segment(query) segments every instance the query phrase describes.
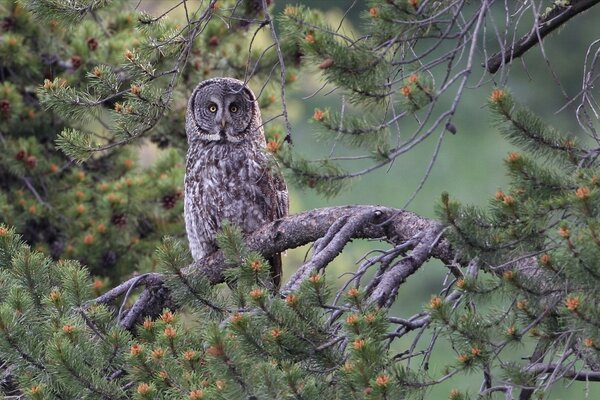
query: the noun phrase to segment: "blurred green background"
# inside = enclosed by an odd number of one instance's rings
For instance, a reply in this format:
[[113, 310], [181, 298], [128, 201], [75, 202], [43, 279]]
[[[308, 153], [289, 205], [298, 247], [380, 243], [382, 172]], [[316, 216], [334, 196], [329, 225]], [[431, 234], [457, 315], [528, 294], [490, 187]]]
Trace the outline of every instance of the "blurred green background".
[[[446, 135], [439, 155], [427, 182], [407, 209], [423, 216], [435, 218], [434, 206], [443, 191], [465, 203], [484, 206], [497, 190], [506, 186], [508, 181], [503, 162], [507, 152], [514, 149], [491, 125], [490, 115], [485, 104], [494, 85], [505, 85], [520, 102], [534, 110], [549, 123], [584, 140], [574, 115], [575, 102], [561, 112], [556, 112], [568, 102], [554, 76], [559, 79], [568, 96], [575, 96], [581, 87], [584, 60], [588, 46], [599, 36], [600, 5], [577, 17], [560, 30], [549, 36], [544, 43], [544, 49], [550, 61], [549, 67], [538, 46], [529, 51], [523, 59], [518, 59], [505, 71], [493, 76], [485, 75], [482, 66], [483, 54], [477, 54], [474, 68], [454, 121], [457, 131], [456, 135]], [[376, 204], [400, 208], [406, 203], [424, 175], [440, 131], [397, 160], [391, 168], [384, 167], [360, 179], [335, 198], [325, 199], [310, 191], [290, 187], [292, 213], [323, 207], [351, 204]], [[308, 72], [300, 73], [298, 81], [287, 93], [296, 151], [311, 159], [325, 158], [330, 152], [332, 142], [318, 141], [315, 137], [315, 125], [309, 123], [315, 108], [330, 107], [338, 112], [341, 104], [338, 92], [325, 96], [326, 90], [309, 99], [303, 99], [317, 90], [324, 83], [317, 74]], [[400, 288], [396, 305], [392, 312], [395, 316], [408, 317], [420, 310], [442, 287], [447, 270], [435, 260], [424, 267]], [[327, 268], [327, 274], [332, 282], [345, 272], [354, 271], [369, 250], [386, 247], [379, 242], [354, 242]], [[428, 392], [426, 399], [445, 399], [452, 388], [468, 390], [473, 394], [479, 391], [482, 375], [478, 373], [468, 376], [461, 375], [436, 386]], [[547, 395], [547, 399], [600, 399], [600, 386], [564, 381], [564, 387], [554, 387]], [[352, 0], [305, 0], [298, 3], [321, 10], [326, 14], [332, 26], [337, 26]], [[455, 362], [456, 355], [445, 341], [440, 340], [429, 363], [432, 376], [442, 376], [444, 366]], [[367, 11], [365, 2], [358, 0], [341, 30], [349, 36], [360, 36], [361, 15]], [[290, 250], [283, 262], [288, 277], [303, 261], [309, 248]], [[143, 1], [140, 6], [153, 13], [171, 6], [171, 1]], [[519, 22], [518, 37], [531, 27], [533, 16], [531, 12]], [[511, 355], [516, 361], [530, 354], [530, 347], [515, 348]], [[414, 334], [394, 344], [400, 352], [410, 346]], [[296, 2], [275, 1], [275, 13], [282, 11], [285, 6]], [[504, 15], [498, 14], [494, 18], [501, 32], [504, 28]], [[418, 348], [426, 348], [430, 335], [425, 334]], [[348, 154], [341, 144], [336, 144], [336, 154]], [[361, 162], [352, 165], [352, 170], [361, 170], [366, 164]], [[258, 43], [268, 43], [268, 32], [264, 32]], [[402, 127], [404, 138], [412, 133], [409, 127]], [[488, 52], [496, 51], [490, 36]], [[505, 398], [502, 393], [493, 398]]]

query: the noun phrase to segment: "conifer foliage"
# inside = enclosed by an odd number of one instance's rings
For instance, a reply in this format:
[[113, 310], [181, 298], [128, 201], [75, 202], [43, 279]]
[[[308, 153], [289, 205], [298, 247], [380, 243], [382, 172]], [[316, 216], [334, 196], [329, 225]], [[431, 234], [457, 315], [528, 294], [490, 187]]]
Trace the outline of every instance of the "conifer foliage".
[[[364, 36], [352, 37], [328, 23], [323, 14], [302, 5], [286, 7], [276, 16], [269, 0], [177, 2], [161, 16], [146, 15], [124, 0], [0, 0], [0, 389], [7, 396], [41, 399], [425, 399], [430, 387], [464, 376], [481, 378], [480, 392], [453, 389], [449, 399], [516, 397], [545, 396], [558, 382], [600, 382], [600, 319], [597, 287], [600, 276], [600, 186], [597, 148], [557, 130], [514, 100], [506, 88], [493, 89], [488, 104], [498, 131], [520, 150], [508, 154], [505, 164], [512, 181], [506, 191], [498, 191], [486, 209], [463, 205], [444, 192], [438, 205], [438, 222], [398, 209], [370, 206], [331, 207], [284, 218], [244, 238], [237, 227], [224, 223], [218, 238], [219, 251], [193, 263], [185, 245], [181, 198], [185, 144], [184, 119], [187, 98], [199, 80], [223, 74], [254, 82], [265, 121], [280, 118], [280, 125], [266, 123], [267, 150], [274, 153], [289, 182], [333, 197], [354, 178], [389, 164], [436, 133], [438, 138], [433, 164], [445, 134], [457, 131], [451, 122], [474, 64], [478, 39], [492, 2], [483, 1], [470, 7], [463, 1], [371, 0], [362, 13]], [[339, 109], [316, 108], [312, 119], [322, 138], [366, 154], [309, 161], [294, 148], [285, 95], [301, 74], [316, 72], [333, 88], [343, 93]], [[401, 285], [431, 257], [443, 261], [449, 277], [420, 313], [397, 317], [392, 310]], [[326, 267], [349, 241], [360, 238], [378, 239], [390, 246], [366, 256], [351, 277], [341, 284], [328, 277]], [[273, 291], [266, 257], [312, 241], [311, 254], [280, 292]], [[557, 12], [567, 20], [594, 2], [572, 0], [572, 6], [557, 2], [533, 23], [555, 29]], [[150, 142], [162, 150], [152, 165], [140, 165], [134, 145]], [[450, 349], [455, 359], [432, 368], [430, 361], [439, 349]], [[349, 173], [344, 162], [359, 159], [371, 162], [367, 168]], [[261, 49], [254, 42], [262, 29], [269, 30], [272, 43]], [[416, 120], [412, 134], [401, 136], [398, 121]], [[528, 49], [500, 55], [504, 65]], [[449, 93], [455, 97], [447, 108], [440, 99]], [[348, 110], [371, 109], [368, 117]]]

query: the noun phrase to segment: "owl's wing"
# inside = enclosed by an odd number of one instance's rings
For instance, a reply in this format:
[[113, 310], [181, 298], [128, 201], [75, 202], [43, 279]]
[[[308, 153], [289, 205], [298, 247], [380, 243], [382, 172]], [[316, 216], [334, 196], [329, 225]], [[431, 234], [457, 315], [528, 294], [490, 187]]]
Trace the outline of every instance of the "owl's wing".
[[289, 211], [289, 199], [287, 187], [282, 177], [277, 172], [273, 176], [273, 183], [275, 191], [276, 197], [275, 218], [273, 219], [278, 219], [287, 216]]
[[[265, 213], [271, 221], [284, 217], [288, 215], [289, 203], [288, 193], [286, 185], [281, 175], [269, 168], [263, 175], [265, 179], [261, 179], [260, 185], [262, 191], [270, 200]], [[281, 283], [282, 269], [282, 263], [281, 254], [275, 254], [267, 260], [271, 266], [271, 274], [273, 283], [276, 290], [280, 287]]]

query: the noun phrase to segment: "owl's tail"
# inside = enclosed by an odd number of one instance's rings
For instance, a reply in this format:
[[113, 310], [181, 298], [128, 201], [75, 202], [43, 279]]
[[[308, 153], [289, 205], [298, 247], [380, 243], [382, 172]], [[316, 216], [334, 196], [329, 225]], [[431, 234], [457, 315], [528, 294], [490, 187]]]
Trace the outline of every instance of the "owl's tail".
[[282, 258], [280, 253], [275, 255], [268, 259], [268, 261], [271, 266], [271, 275], [273, 284], [275, 290], [279, 290], [281, 285], [282, 269]]

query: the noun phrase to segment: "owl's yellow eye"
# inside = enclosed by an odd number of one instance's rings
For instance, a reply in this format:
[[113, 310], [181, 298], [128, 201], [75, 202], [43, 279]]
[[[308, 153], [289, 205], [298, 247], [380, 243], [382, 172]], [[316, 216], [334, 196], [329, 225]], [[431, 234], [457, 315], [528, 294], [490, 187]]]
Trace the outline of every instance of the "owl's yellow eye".
[[215, 113], [217, 110], [217, 106], [214, 104], [213, 104], [209, 106], [209, 110], [211, 113]]
[[239, 110], [237, 106], [233, 104], [231, 104], [229, 108], [230, 112], [235, 113]]

